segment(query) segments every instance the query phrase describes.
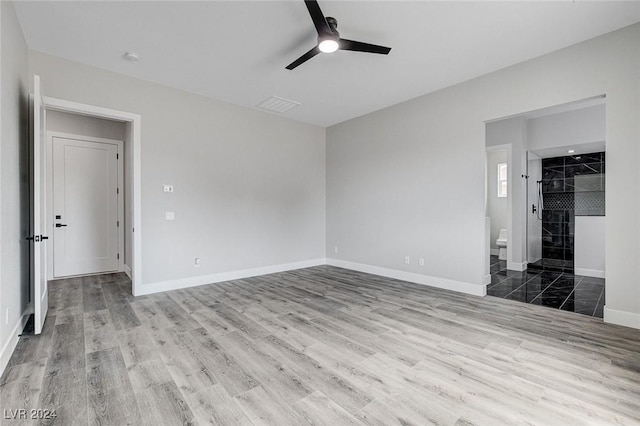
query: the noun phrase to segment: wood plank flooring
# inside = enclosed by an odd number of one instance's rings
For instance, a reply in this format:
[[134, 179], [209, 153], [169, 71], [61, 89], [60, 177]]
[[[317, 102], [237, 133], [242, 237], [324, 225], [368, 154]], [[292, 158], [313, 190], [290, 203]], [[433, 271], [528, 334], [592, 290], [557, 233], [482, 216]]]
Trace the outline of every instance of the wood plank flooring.
[[[492, 297], [479, 298], [327, 266], [323, 266], [133, 298], [130, 294], [130, 282], [122, 273], [50, 282], [50, 312], [42, 335], [22, 337], [0, 382], [0, 424], [119, 425], [307, 425], [495, 425], [534, 424], [539, 425], [640, 424], [640, 331], [602, 323], [600, 319]], [[56, 418], [31, 420], [32, 410], [55, 410]]]

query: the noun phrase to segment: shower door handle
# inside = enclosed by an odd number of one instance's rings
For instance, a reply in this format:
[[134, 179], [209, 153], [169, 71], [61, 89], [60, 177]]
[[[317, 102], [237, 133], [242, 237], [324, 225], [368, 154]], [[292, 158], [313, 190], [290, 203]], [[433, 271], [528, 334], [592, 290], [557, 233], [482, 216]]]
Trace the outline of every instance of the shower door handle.
[[532, 214], [535, 214], [537, 210], [536, 205], [534, 204], [532, 204]]

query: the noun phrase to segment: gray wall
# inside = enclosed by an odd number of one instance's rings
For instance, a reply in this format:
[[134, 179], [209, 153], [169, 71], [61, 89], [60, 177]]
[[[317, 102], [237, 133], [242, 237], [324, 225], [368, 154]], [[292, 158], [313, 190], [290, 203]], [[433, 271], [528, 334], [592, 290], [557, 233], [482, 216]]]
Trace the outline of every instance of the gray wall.
[[[640, 194], [633, 189], [639, 184], [638, 168], [640, 139], [637, 118], [640, 114], [640, 56], [637, 45], [640, 34], [639, 24], [606, 35], [335, 126], [327, 129], [327, 251], [338, 259], [481, 285], [484, 267], [484, 181], [485, 122], [499, 118], [607, 94], [606, 140], [607, 144], [607, 286], [605, 319], [640, 326], [639, 248], [640, 228], [637, 214]], [[423, 268], [403, 264], [404, 255], [424, 256], [429, 263]], [[339, 253], [333, 253], [333, 246], [339, 246]], [[513, 151], [514, 158], [525, 157]]]
[[[144, 285], [173, 280], [181, 280], [220, 273], [324, 258], [325, 216], [325, 132], [323, 128], [301, 123], [258, 111], [229, 104], [35, 52], [30, 52], [30, 74], [40, 74], [47, 96], [140, 114], [142, 118], [142, 210], [142, 280]], [[164, 221], [165, 211], [175, 212], [175, 221]], [[163, 184], [174, 184], [174, 193], [163, 193]], [[202, 260], [199, 268], [194, 267], [195, 256]]]
[[46, 123], [47, 131], [53, 131], [93, 137], [111, 139], [124, 141], [126, 133], [125, 130], [125, 123], [93, 117], [52, 110], [47, 111]]
[[604, 278], [605, 272], [605, 240], [606, 236], [605, 229], [605, 222], [606, 220], [604, 216], [575, 216], [575, 232], [574, 263], [576, 274], [582, 275], [593, 276]]
[[0, 39], [0, 90], [2, 94], [0, 106], [0, 197], [2, 201], [0, 211], [0, 359], [0, 372], [4, 366], [17, 338], [16, 327], [18, 332], [22, 331], [19, 326], [28, 307], [29, 289], [29, 245], [24, 238], [28, 235], [29, 227], [28, 196], [28, 116], [27, 47], [15, 15], [12, 3], [3, 1], [0, 4]]
[[[606, 135], [606, 118], [605, 104], [586, 108], [527, 120], [527, 146], [529, 150], [536, 150], [548, 148], [605, 141]], [[566, 152], [561, 154], [566, 155]]]

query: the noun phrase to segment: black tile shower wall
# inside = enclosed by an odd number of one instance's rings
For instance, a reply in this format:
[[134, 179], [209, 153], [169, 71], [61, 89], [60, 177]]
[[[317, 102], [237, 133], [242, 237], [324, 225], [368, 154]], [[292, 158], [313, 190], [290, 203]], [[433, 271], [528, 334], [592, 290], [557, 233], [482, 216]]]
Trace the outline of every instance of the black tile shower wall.
[[[555, 259], [573, 263], [574, 255], [574, 238], [575, 214], [598, 214], [601, 205], [601, 214], [604, 214], [604, 188], [605, 156], [604, 152], [542, 159], [542, 187], [544, 202], [542, 221], [542, 257], [546, 259]], [[590, 213], [586, 213], [584, 206], [588, 206]]]
[[575, 216], [573, 210], [567, 209], [547, 209], [545, 199], [545, 209], [543, 210], [542, 231], [542, 257], [546, 259], [555, 259], [567, 261], [573, 261], [573, 253], [574, 249], [573, 240], [573, 232], [575, 220]]

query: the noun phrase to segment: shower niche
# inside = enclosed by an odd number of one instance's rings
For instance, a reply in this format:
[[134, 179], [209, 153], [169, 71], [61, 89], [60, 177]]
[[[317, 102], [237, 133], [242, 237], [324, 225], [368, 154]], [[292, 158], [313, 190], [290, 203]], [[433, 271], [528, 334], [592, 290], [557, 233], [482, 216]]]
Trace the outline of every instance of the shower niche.
[[[528, 157], [528, 202], [529, 206], [528, 225], [528, 269], [539, 269], [575, 273], [576, 238], [576, 222], [587, 224], [578, 229], [593, 228], [593, 222], [582, 217], [605, 217], [605, 152], [589, 152], [541, 159], [531, 152]], [[593, 244], [589, 238], [578, 238], [580, 244]], [[589, 252], [599, 247], [580, 247], [583, 252]]]

